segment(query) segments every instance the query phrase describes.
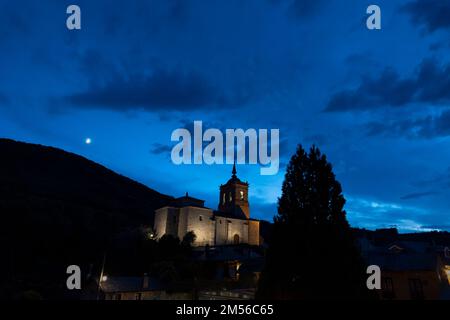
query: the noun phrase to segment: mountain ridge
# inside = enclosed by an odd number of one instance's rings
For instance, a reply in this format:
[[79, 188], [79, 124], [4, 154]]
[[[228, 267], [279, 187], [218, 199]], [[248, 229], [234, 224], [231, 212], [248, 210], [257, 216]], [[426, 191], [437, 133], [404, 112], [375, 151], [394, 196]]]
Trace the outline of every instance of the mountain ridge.
[[122, 232], [153, 224], [154, 210], [166, 205], [174, 198], [158, 192], [142, 184], [115, 172], [82, 156], [52, 147], [20, 142], [9, 139], [0, 139], [0, 217], [3, 221], [0, 225], [0, 258], [6, 263], [0, 264], [0, 271], [5, 276], [0, 278], [0, 296], [10, 297], [17, 293], [34, 288], [44, 297], [64, 292], [64, 288], [67, 266], [72, 264], [79, 265], [84, 271], [91, 265], [98, 266], [101, 262], [101, 257], [116, 236]]

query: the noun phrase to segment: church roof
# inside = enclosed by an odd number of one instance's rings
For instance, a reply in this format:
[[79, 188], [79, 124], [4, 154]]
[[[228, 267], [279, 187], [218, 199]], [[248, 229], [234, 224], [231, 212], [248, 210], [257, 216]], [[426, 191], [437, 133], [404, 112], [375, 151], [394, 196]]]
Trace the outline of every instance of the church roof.
[[235, 219], [248, 220], [244, 213], [239, 211], [229, 212], [225, 212], [217, 210], [214, 210], [214, 216], [217, 216], [227, 218]]
[[172, 205], [179, 208], [189, 206], [199, 207], [204, 208], [204, 206], [205, 200], [203, 200], [189, 196], [190, 195], [186, 192], [185, 196], [177, 198], [173, 201]]

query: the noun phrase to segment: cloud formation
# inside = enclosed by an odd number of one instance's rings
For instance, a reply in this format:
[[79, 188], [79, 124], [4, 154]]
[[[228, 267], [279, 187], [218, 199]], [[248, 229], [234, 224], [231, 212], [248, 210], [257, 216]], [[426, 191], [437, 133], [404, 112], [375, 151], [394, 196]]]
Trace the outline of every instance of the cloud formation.
[[305, 19], [313, 16], [320, 12], [321, 9], [326, 2], [323, 0], [267, 0], [271, 3], [276, 5], [281, 6], [286, 10], [287, 15], [299, 20]]
[[315, 14], [319, 11], [324, 3], [324, 1], [322, 0], [293, 0], [289, 6], [289, 10], [292, 10], [295, 14], [296, 16], [300, 18], [304, 18]]
[[450, 28], [450, 2], [446, 1], [438, 0], [414, 0], [401, 7], [403, 8], [400, 9], [410, 15], [411, 21], [414, 25], [418, 25], [424, 28], [431, 33], [436, 31], [440, 29], [449, 30]]
[[421, 192], [408, 194], [401, 197], [402, 200], [408, 200], [417, 199], [430, 196], [436, 195], [439, 193], [430, 191], [431, 192]]
[[437, 115], [431, 115], [414, 119], [392, 119], [394, 120], [383, 119], [383, 121], [375, 121], [368, 123], [366, 128], [368, 136], [384, 135], [391, 136], [405, 136], [413, 139], [418, 138], [429, 139], [439, 137], [445, 137], [450, 136], [450, 110], [447, 110]]
[[68, 96], [67, 100], [72, 106], [91, 109], [98, 108], [115, 110], [116, 111], [126, 111], [138, 109], [142, 109], [146, 111], [159, 111], [166, 110], [179, 111], [207, 109], [229, 103], [233, 100], [226, 96], [225, 93], [215, 86], [205, 77], [199, 73], [195, 72], [170, 71], [161, 69], [157, 69], [152, 75], [135, 74], [128, 77], [116, 77], [102, 86], [92, 86], [86, 91]]
[[398, 72], [390, 68], [386, 68], [378, 77], [364, 76], [356, 89], [339, 91], [331, 97], [325, 110], [329, 112], [334, 112], [372, 110], [385, 107], [402, 107], [411, 103], [425, 103], [435, 105], [440, 105], [450, 103], [450, 64], [442, 65], [432, 59], [425, 59], [416, 69], [413, 75], [409, 77], [401, 77]]
[[157, 155], [163, 154], [170, 153], [172, 149], [172, 146], [158, 143], [153, 143], [152, 146], [151, 150], [150, 148], [150, 153]]

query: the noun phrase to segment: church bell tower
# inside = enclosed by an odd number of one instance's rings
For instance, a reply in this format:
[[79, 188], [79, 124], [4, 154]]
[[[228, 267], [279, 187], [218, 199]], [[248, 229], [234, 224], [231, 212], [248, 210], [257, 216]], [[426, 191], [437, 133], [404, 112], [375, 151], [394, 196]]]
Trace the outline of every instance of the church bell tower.
[[234, 163], [232, 172], [232, 176], [226, 184], [220, 186], [220, 190], [219, 209], [221, 211], [237, 217], [249, 219], [250, 218], [250, 214], [248, 198], [248, 190], [249, 184], [246, 182], [242, 182], [237, 176], [236, 166]]

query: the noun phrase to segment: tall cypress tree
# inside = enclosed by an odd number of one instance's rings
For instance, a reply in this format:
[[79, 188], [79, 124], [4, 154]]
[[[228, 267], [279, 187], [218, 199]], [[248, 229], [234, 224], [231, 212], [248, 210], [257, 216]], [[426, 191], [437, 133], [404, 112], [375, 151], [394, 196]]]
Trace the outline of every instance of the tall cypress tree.
[[278, 213], [275, 217], [273, 235], [267, 254], [265, 267], [259, 285], [258, 296], [262, 298], [295, 299], [300, 298], [313, 299], [328, 298], [333, 299], [358, 298], [369, 297], [365, 284], [366, 277], [363, 263], [354, 241], [351, 229], [346, 219], [344, 208], [345, 201], [340, 183], [336, 179], [331, 165], [314, 145], [307, 154], [300, 145], [288, 164], [282, 188], [282, 194], [278, 201]]

